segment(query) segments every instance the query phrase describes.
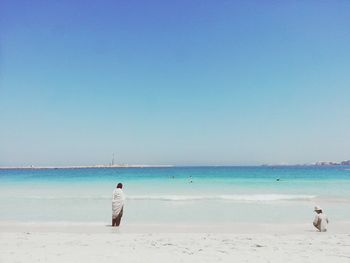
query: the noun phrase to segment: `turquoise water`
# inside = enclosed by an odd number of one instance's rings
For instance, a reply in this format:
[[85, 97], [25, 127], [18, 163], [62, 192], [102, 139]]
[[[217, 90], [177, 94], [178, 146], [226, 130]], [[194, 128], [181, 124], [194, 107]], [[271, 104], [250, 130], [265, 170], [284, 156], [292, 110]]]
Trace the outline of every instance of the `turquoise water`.
[[350, 221], [350, 167], [198, 167], [85, 169], [0, 170], [0, 221], [17, 221], [34, 222], [43, 221], [66, 222], [90, 222], [109, 223], [111, 214], [111, 193], [117, 182], [124, 183], [124, 191], [127, 197], [123, 221], [134, 223], [217, 223], [244, 222], [306, 222], [313, 218], [312, 210], [314, 205], [321, 205], [332, 219], [340, 221]]

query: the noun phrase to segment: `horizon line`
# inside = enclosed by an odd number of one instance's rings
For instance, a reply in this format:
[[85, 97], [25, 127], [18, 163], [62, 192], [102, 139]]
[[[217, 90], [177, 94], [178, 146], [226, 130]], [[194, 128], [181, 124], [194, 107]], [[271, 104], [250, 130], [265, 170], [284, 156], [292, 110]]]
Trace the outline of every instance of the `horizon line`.
[[[342, 166], [341, 163], [321, 163], [317, 162], [315, 163], [293, 164], [254, 164], [246, 165], [248, 164], [243, 165], [235, 164], [223, 164], [217, 165], [211, 164], [175, 165], [161, 164], [163, 165], [151, 164], [125, 164], [117, 165], [119, 164], [113, 165], [78, 165], [56, 166], [36, 166], [32, 165], [28, 166], [0, 166], [0, 170], [31, 169], [35, 170], [46, 169], [103, 169], [110, 168], [108, 169], [119, 168], [170, 168], [193, 167], [275, 167], [298, 166]], [[350, 164], [345, 164], [343, 166], [350, 165]]]

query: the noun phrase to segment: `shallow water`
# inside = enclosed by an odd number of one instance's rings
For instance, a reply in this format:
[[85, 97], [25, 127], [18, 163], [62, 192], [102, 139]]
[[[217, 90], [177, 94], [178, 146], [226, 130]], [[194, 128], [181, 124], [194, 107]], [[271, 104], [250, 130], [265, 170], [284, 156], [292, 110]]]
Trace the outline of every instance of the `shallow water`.
[[313, 205], [321, 205], [332, 220], [343, 221], [350, 221], [350, 170], [346, 167], [194, 167], [148, 168], [67, 169], [17, 170], [0, 170], [0, 221], [23, 221], [27, 222], [48, 221], [83, 222], [100, 222], [109, 223], [111, 214], [111, 193], [117, 182], [124, 183], [124, 191], [127, 197], [124, 216], [124, 222], [141, 223], [196, 223], [263, 222], [305, 222], [313, 219]]

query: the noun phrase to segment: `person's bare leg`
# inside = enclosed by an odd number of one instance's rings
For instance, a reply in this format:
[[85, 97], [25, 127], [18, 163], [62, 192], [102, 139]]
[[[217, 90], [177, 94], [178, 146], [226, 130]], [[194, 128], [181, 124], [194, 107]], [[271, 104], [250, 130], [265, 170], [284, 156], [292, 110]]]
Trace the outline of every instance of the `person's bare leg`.
[[118, 227], [120, 225], [122, 214], [120, 213], [115, 220], [115, 225]]
[[123, 215], [123, 208], [120, 213], [118, 215], [116, 219], [116, 226], [119, 226], [121, 221], [121, 219]]
[[320, 224], [314, 224], [314, 227], [318, 229], [320, 232], [321, 230]]

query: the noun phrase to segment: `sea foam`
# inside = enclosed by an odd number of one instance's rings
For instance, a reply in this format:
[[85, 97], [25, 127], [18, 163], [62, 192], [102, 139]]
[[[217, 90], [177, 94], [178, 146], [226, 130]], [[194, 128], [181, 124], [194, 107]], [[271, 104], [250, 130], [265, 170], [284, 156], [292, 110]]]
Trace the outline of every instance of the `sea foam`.
[[204, 200], [231, 201], [243, 201], [247, 202], [268, 201], [272, 201], [295, 200], [310, 200], [315, 198], [315, 195], [298, 195], [276, 194], [257, 194], [247, 195], [243, 194], [241, 195], [206, 195], [208, 196], [202, 195], [142, 195], [128, 196], [127, 199], [132, 200], [147, 200], [170, 201], [200, 201]]
[[[155, 195], [127, 195], [126, 198], [127, 200], [136, 201], [140, 200], [161, 201], [180, 201], [184, 202], [189, 201], [203, 201], [207, 200], [218, 201], [249, 202], [277, 201], [287, 201], [310, 200], [316, 198], [316, 195], [311, 195], [283, 194], [237, 194], [215, 195], [194, 195], [160, 194]], [[112, 198], [108, 195], [97, 196], [91, 195], [85, 195], [77, 196], [79, 195], [59, 196], [37, 196], [27, 196], [26, 199], [63, 200], [104, 200], [108, 200]]]

